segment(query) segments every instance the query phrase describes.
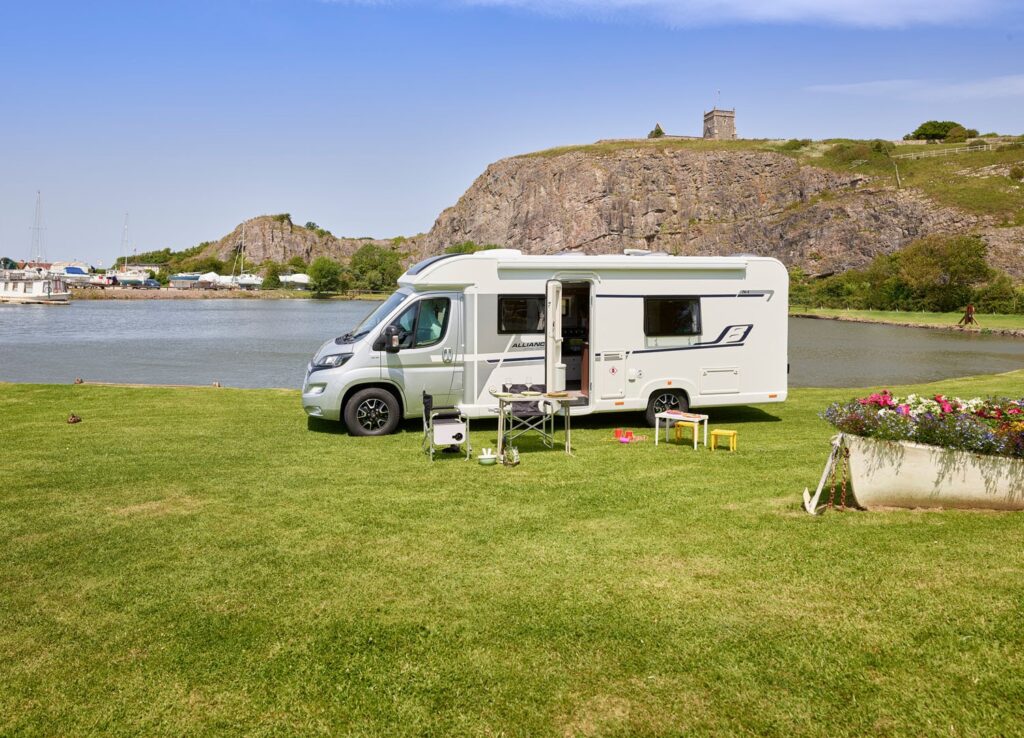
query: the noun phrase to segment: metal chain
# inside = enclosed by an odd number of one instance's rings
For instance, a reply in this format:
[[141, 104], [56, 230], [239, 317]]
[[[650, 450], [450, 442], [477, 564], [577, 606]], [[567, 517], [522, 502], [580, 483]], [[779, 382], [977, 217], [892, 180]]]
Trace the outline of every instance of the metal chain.
[[850, 453], [849, 448], [844, 445], [842, 451], [842, 459], [843, 469], [842, 473], [841, 506], [841, 511], [846, 511], [846, 503], [847, 489], [849, 474], [849, 461]]
[[833, 458], [831, 470], [830, 492], [828, 500], [827, 509], [832, 510], [834, 506], [834, 501], [836, 492], [837, 458]]

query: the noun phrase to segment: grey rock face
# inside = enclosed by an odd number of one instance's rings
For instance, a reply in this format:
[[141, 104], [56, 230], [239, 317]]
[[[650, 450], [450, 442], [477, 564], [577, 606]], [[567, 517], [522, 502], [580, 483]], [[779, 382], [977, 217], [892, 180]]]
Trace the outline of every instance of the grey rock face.
[[368, 239], [338, 238], [328, 234], [323, 235], [276, 216], [259, 216], [239, 225], [230, 233], [203, 250], [203, 256], [215, 256], [223, 260], [233, 259], [236, 252], [242, 245], [244, 228], [244, 245], [246, 261], [257, 264], [268, 259], [283, 263], [298, 255], [308, 262], [319, 256], [327, 256], [345, 262], [361, 247], [368, 243], [391, 246], [391, 241]]
[[[745, 253], [772, 256], [812, 274], [825, 274], [865, 266], [875, 255], [896, 251], [918, 237], [935, 233], [980, 233], [989, 244], [992, 264], [1024, 279], [1024, 228], [1000, 228], [973, 215], [937, 205], [917, 191], [877, 187], [864, 176], [806, 166], [789, 157], [769, 152], [646, 148], [601, 153], [576, 151], [554, 155], [527, 155], [503, 160], [488, 166], [455, 205], [443, 211], [428, 234], [409, 239], [397, 247], [410, 261], [441, 252], [448, 246], [468, 240], [541, 254], [564, 252], [619, 253], [626, 248], [642, 248], [682, 255], [722, 255]], [[363, 240], [322, 235], [273, 216], [262, 216], [245, 222], [246, 258], [257, 263], [266, 259], [284, 262], [297, 255], [309, 260], [323, 254], [345, 262], [365, 243], [394, 248], [391, 240]], [[241, 242], [241, 225], [204, 252], [229, 259]]]
[[618, 253], [625, 248], [642, 248], [687, 255], [750, 253], [772, 256], [817, 275], [866, 265], [876, 254], [891, 252], [926, 234], [970, 231], [983, 224], [975, 216], [936, 205], [916, 191], [874, 188], [866, 177], [804, 166], [787, 156], [767, 152], [676, 150], [623, 150], [606, 154], [575, 152], [552, 156], [523, 156], [492, 163], [456, 204], [441, 214], [430, 232], [415, 243], [419, 256], [440, 251], [448, 245], [468, 240], [543, 254], [567, 251]]

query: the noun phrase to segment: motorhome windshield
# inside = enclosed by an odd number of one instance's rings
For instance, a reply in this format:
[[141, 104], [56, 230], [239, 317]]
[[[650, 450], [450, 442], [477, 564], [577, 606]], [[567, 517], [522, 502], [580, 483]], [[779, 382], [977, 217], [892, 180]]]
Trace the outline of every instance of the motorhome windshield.
[[408, 298], [410, 293], [405, 290], [398, 290], [368, 315], [352, 330], [340, 338], [346, 341], [354, 341], [366, 335], [378, 325], [401, 304]]

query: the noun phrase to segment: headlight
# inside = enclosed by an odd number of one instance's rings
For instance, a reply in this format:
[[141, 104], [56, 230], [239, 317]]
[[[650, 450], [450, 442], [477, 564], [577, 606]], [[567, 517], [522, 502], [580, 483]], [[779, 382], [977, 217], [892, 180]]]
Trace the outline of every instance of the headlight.
[[350, 353], [342, 353], [325, 356], [312, 365], [313, 370], [336, 368], [342, 366], [354, 355]]

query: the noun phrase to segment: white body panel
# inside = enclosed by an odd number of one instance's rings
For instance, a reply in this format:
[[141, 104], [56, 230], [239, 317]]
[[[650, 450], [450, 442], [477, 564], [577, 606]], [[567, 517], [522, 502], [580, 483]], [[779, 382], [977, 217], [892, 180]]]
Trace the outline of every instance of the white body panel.
[[58, 304], [67, 303], [69, 299], [69, 291], [64, 281], [58, 277], [44, 277], [31, 270], [25, 271], [18, 271], [12, 270], [0, 272], [0, 302], [28, 304]]
[[[399, 396], [405, 417], [420, 416], [420, 391], [456, 401], [470, 417], [492, 416], [497, 405], [490, 392], [504, 384], [557, 384], [567, 376], [590, 398], [588, 404], [573, 409], [573, 415], [646, 409], [652, 394], [662, 390], [683, 391], [692, 408], [777, 402], [786, 400], [788, 365], [788, 274], [780, 261], [762, 257], [682, 257], [655, 255], [619, 256], [528, 256], [512, 250], [491, 250], [468, 255], [435, 257], [413, 267], [399, 279], [400, 293], [408, 295], [369, 334], [351, 343], [325, 343], [311, 364], [303, 389], [303, 406], [309, 414], [338, 420], [346, 397], [358, 387], [373, 384], [386, 387]], [[424, 383], [397, 368], [392, 355], [373, 347], [385, 325], [418, 298], [441, 294], [457, 297], [444, 345], [448, 353], [428, 359], [441, 367]], [[693, 298], [698, 306], [697, 330], [691, 335], [646, 335], [645, 300], [657, 298]], [[517, 296], [549, 300], [555, 291], [566, 315], [549, 315], [527, 333], [499, 333], [498, 297]], [[321, 368], [326, 357], [342, 352], [351, 355], [341, 367]], [[562, 320], [573, 336], [574, 351], [565, 345]]]

